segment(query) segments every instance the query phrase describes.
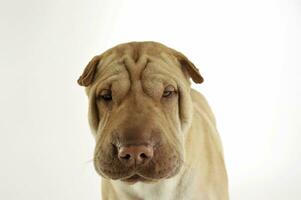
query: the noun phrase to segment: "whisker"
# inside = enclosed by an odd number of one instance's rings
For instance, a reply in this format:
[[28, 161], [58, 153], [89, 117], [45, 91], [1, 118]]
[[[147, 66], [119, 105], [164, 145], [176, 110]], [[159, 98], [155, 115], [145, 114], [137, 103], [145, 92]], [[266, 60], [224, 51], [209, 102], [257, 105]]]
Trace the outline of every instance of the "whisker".
[[88, 164], [93, 163], [94, 159], [93, 157], [92, 159], [90, 159], [84, 162], [84, 164]]
[[188, 166], [187, 162], [183, 161], [185, 160], [181, 158], [179, 159], [181, 163], [182, 162], [183, 169], [184, 168], [189, 168], [189, 164]]

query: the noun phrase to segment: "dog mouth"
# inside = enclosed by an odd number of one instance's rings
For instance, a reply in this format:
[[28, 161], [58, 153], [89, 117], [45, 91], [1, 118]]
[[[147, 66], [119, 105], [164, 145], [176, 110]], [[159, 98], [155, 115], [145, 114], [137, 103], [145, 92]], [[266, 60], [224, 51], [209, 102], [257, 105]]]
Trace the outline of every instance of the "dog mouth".
[[140, 181], [144, 182], [144, 181], [148, 180], [143, 177], [137, 174], [135, 174], [127, 178], [122, 179], [120, 180], [126, 182], [130, 183], [134, 183]]
[[102, 168], [98, 165], [100, 168], [96, 168], [96, 171], [102, 176], [109, 179], [116, 180], [126, 183], [130, 185], [134, 184], [138, 182], [149, 183], [154, 183], [159, 181], [163, 179], [167, 179], [172, 177], [176, 175], [180, 170], [182, 166], [183, 165], [179, 163], [165, 168], [159, 168], [156, 166], [152, 166], [158, 169], [149, 168], [145, 166], [147, 168], [134, 169], [130, 169], [122, 172], [118, 171], [112, 171], [105, 169], [100, 169]]
[[154, 180], [149, 179], [142, 176], [138, 174], [135, 174], [129, 177], [120, 179], [120, 180], [129, 184], [133, 184], [139, 182], [143, 182], [147, 183], [154, 182]]

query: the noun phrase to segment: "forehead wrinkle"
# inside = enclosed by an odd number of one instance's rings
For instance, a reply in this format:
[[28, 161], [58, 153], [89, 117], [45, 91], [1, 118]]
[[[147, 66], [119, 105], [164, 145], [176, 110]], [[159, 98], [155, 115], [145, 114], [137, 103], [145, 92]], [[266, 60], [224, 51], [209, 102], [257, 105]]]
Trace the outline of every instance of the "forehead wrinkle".
[[148, 57], [144, 56], [142, 57], [141, 58], [139, 64], [141, 66], [141, 70], [139, 79], [142, 80], [143, 74], [145, 70], [146, 70], [148, 66], [151, 62], [151, 61]]
[[133, 46], [132, 58], [136, 64], [139, 60], [140, 56], [140, 49], [137, 48], [137, 44], [134, 48]]
[[118, 62], [112, 62], [108, 65], [107, 66], [102, 68], [96, 73], [95, 78], [97, 80], [101, 80], [109, 78], [113, 76], [115, 76], [121, 74], [125, 71], [126, 71], [123, 64], [117, 61]]
[[129, 74], [131, 83], [133, 83], [138, 82], [142, 80], [142, 77], [143, 73], [147, 67], [150, 61], [146, 56], [142, 56], [138, 59], [140, 60], [136, 63], [131, 57], [125, 57], [124, 61], [124, 65], [126, 69]]
[[106, 52], [108, 53], [104, 53], [101, 60], [100, 61], [97, 66], [98, 71], [101, 71], [108, 66], [112, 64], [112, 63], [117, 61], [116, 57], [116, 53], [112, 52]]
[[164, 52], [162, 52], [161, 54], [160, 52], [160, 57], [163, 59], [160, 59], [168, 65], [172, 65], [170, 66], [175, 65], [178, 67], [179, 67], [179, 63], [176, 62], [176, 58], [175, 58], [169, 54], [168, 54]]
[[132, 84], [133, 80], [134, 71], [133, 73], [134, 69], [133, 71], [133, 65], [135, 65], [135, 64], [132, 59], [128, 58], [130, 57], [125, 57], [123, 61], [123, 65], [129, 76], [130, 81]]
[[96, 85], [96, 92], [105, 87], [111, 87], [113, 83], [119, 80], [120, 79], [124, 79], [124, 78], [128, 79], [129, 75], [125, 66], [120, 60], [121, 59], [118, 60], [114, 59], [116, 60], [111, 60], [107, 66], [102, 66], [101, 71], [98, 71], [95, 77], [95, 81], [94, 85]]
[[[147, 72], [151, 74], [165, 75], [171, 75], [171, 71], [168, 69], [171, 69], [170, 64], [167, 63], [163, 61], [165, 60], [159, 59], [155, 59], [157, 60], [151, 61], [148, 63], [149, 65], [147, 69], [148, 69]], [[166, 76], [168, 77], [170, 76]]]

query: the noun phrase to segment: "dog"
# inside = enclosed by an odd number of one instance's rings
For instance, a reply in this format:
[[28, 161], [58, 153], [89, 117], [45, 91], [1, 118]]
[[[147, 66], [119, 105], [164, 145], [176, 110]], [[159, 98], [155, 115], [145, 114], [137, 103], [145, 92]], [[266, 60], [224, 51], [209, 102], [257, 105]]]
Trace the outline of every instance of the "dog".
[[228, 183], [221, 142], [216, 126], [215, 118], [204, 96], [195, 90], [191, 88], [190, 78], [196, 83], [203, 83], [203, 78], [199, 71], [191, 61], [181, 53], [160, 43], [147, 41], [149, 42], [131, 42], [118, 45], [95, 57], [89, 62], [78, 80], [79, 85], [84, 86], [89, 100], [88, 120], [96, 142], [94, 157], [94, 165], [97, 172], [102, 177], [102, 200], [228, 200]]

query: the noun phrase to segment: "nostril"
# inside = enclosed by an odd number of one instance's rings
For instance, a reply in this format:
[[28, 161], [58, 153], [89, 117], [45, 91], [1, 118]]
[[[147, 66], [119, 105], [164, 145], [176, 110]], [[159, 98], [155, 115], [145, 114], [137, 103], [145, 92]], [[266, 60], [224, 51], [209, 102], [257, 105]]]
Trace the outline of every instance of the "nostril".
[[153, 158], [153, 149], [151, 146], [141, 145], [133, 145], [131, 146], [124, 146], [119, 148], [118, 155], [118, 159], [124, 164], [128, 166], [145, 164], [146, 163]]
[[130, 154], [125, 154], [127, 155], [120, 156], [121, 159], [128, 160], [132, 157], [131, 156]]
[[143, 154], [140, 154], [140, 158], [145, 159], [149, 158], [148, 157], [145, 153], [141, 153]]

